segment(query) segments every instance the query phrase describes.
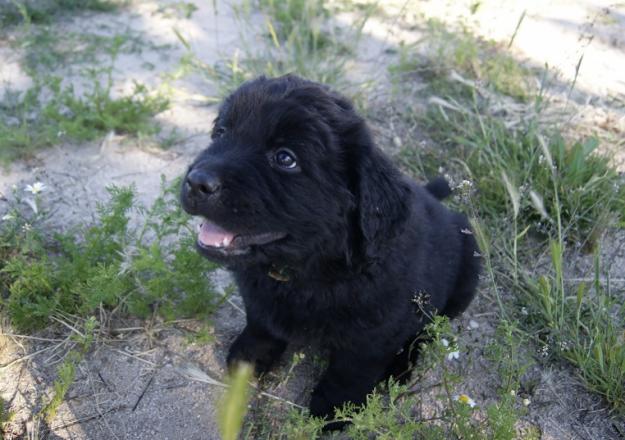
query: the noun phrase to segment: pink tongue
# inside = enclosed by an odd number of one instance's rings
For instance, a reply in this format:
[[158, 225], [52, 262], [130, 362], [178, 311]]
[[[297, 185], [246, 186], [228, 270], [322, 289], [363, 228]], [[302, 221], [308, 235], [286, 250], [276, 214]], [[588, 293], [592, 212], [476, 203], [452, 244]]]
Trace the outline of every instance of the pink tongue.
[[234, 234], [231, 233], [208, 221], [204, 221], [200, 227], [198, 238], [203, 245], [214, 247], [225, 247], [229, 245], [234, 238]]

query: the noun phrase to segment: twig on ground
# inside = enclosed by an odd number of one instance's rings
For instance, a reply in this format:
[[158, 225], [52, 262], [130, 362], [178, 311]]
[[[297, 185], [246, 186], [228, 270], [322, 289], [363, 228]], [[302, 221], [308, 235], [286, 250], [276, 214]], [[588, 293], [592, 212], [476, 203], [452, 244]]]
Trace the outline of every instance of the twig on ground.
[[9, 333], [0, 333], [0, 337], [3, 336], [14, 338], [20, 338], [32, 340], [44, 341], [51, 342], [55, 342], [64, 341], [64, 339], [58, 338], [47, 338], [32, 336], [25, 335], [21, 335]]
[[138, 398], [132, 408], [132, 412], [134, 412], [137, 408], [147, 391], [153, 381], [154, 378], [156, 374], [156, 371], [154, 371], [150, 378], [144, 387]]
[[67, 338], [57, 344], [47, 347], [16, 359], [0, 366], [0, 371], [8, 368], [21, 362], [26, 361], [36, 356], [49, 350], [56, 350], [61, 346], [69, 341], [71, 336], [68, 336]]
[[153, 362], [142, 358], [133, 353], [123, 352], [125, 351], [121, 350], [110, 347], [111, 350], [122, 355], [136, 359], [142, 362], [154, 367], [158, 367], [160, 365], [158, 364]]

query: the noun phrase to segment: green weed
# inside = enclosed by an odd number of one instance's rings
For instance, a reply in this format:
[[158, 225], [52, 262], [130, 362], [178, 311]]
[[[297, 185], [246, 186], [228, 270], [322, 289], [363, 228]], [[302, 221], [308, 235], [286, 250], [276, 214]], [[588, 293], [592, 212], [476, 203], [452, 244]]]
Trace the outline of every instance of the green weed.
[[107, 12], [114, 10], [119, 6], [120, 2], [112, 0], [5, 0], [0, 5], [0, 25], [5, 26], [16, 25], [22, 23], [47, 23], [52, 19], [64, 13], [74, 13], [78, 11], [84, 11], [88, 10], [92, 11]]
[[[454, 71], [485, 83], [496, 92], [524, 101], [531, 95], [530, 76], [531, 72], [512, 57], [504, 52], [495, 42], [482, 40], [476, 37], [463, 25], [456, 29], [440, 21], [431, 19], [427, 22], [424, 38], [414, 45], [402, 45], [399, 52], [400, 56], [399, 62], [389, 68], [391, 72], [398, 80], [412, 74], [418, 73], [429, 82], [437, 92], [454, 85], [445, 79]], [[424, 50], [420, 54], [419, 49]]]
[[239, 436], [249, 401], [251, 396], [249, 382], [253, 373], [253, 367], [248, 364], [240, 364], [233, 373], [229, 383], [229, 387], [222, 399], [219, 408], [219, 426], [222, 438], [225, 440], [236, 440]]
[[529, 278], [524, 283], [528, 313], [528, 323], [540, 329], [540, 340], [543, 345], [543, 353], [549, 356], [558, 356], [567, 360], [575, 366], [582, 380], [590, 390], [603, 396], [609, 404], [619, 412], [625, 415], [625, 342], [623, 332], [623, 324], [625, 320], [625, 309], [620, 298], [611, 291], [609, 279], [602, 283], [599, 258], [595, 256], [595, 276], [591, 287], [584, 283], [575, 286], [565, 281], [562, 263], [564, 254], [562, 242], [552, 241], [551, 246], [552, 272], [535, 279]]
[[78, 142], [92, 140], [112, 131], [134, 135], [147, 135], [157, 133], [158, 127], [150, 118], [168, 107], [168, 101], [164, 97], [151, 95], [145, 86], [136, 83], [132, 95], [117, 98], [112, 96], [112, 82], [109, 77], [104, 86], [94, 73], [91, 88], [80, 97], [71, 86], [63, 86], [60, 78], [49, 78], [45, 81], [37, 82], [33, 87], [22, 93], [7, 92], [4, 100], [0, 106], [0, 159], [5, 163], [32, 155], [36, 150], [53, 145], [61, 141]]
[[[369, 16], [366, 12], [359, 21], [349, 28], [343, 28], [329, 23], [328, 18], [331, 12], [326, 3], [318, 0], [262, 0], [259, 5], [265, 17], [265, 25], [264, 44], [261, 48], [253, 47], [243, 38], [241, 50], [213, 65], [206, 65], [190, 53], [181, 60], [180, 75], [193, 70], [199, 72], [218, 87], [220, 97], [227, 95], [243, 82], [262, 75], [273, 77], [291, 73], [297, 74], [312, 80], [339, 87], [357, 98], [367, 84], [353, 85], [346, 80], [346, 67], [360, 39], [363, 27]], [[237, 16], [244, 27], [252, 27], [243, 7]], [[184, 44], [189, 47], [183, 37], [179, 35]]]
[[[557, 228], [554, 200], [558, 201], [559, 212], [567, 241], [591, 248], [610, 224], [625, 212], [625, 190], [622, 179], [612, 166], [608, 157], [597, 152], [598, 142], [595, 137], [573, 142], [566, 141], [558, 132], [548, 132], [533, 121], [513, 128], [507, 127], [504, 121], [487, 113], [477, 100], [456, 100], [448, 98], [449, 106], [433, 105], [421, 122], [433, 139], [447, 148], [445, 155], [452, 155], [454, 160], [445, 166], [473, 182], [477, 190], [475, 204], [479, 212], [477, 216], [495, 221], [511, 213], [511, 220], [518, 221], [518, 230], [527, 233], [529, 229], [544, 236], [553, 236]], [[406, 152], [403, 157], [414, 157], [417, 152]]]
[[15, 412], [8, 410], [8, 403], [4, 401], [4, 400], [0, 398], [0, 433], [4, 433], [5, 426], [11, 422], [15, 416]]
[[65, 29], [61, 30], [57, 26], [47, 25], [31, 27], [20, 33], [12, 41], [12, 47], [22, 53], [21, 66], [33, 76], [39, 76], [55, 71], [60, 68], [65, 72], [71, 72], [73, 68], [87, 64], [94, 65], [100, 63], [105, 56], [113, 57], [119, 54], [138, 54], [147, 48], [156, 50], [167, 49], [168, 45], [156, 45], [145, 40], [142, 34], [131, 29], [127, 29], [122, 32], [112, 36], [86, 32], [70, 32]]
[[[189, 218], [178, 209], [176, 188], [164, 189], [163, 193], [149, 209], [135, 203], [132, 189], [111, 187], [109, 202], [99, 206], [97, 224], [73, 233], [49, 235], [42, 226], [44, 212], [32, 219], [24, 218], [16, 209], [9, 214], [12, 218], [3, 222], [0, 231], [3, 243], [0, 276], [1, 287], [9, 294], [1, 303], [16, 327], [26, 330], [44, 327], [53, 315], [60, 312], [81, 316], [89, 316], [100, 307], [129, 313], [141, 317], [147, 317], [157, 313], [167, 319], [183, 316], [205, 315], [212, 311], [218, 302], [212, 286], [206, 275], [216, 267], [200, 256], [195, 249]], [[141, 228], [131, 228], [129, 222], [131, 209], [138, 211], [143, 221]]]
[[166, 5], [161, 6], [157, 9], [156, 13], [162, 14], [165, 18], [172, 18], [176, 17], [190, 19], [197, 10], [198, 8], [194, 3], [190, 2], [180, 1], [176, 1], [176, 2]]
[[85, 323], [81, 334], [75, 333], [73, 337], [79, 348], [70, 350], [57, 370], [57, 378], [53, 384], [53, 394], [50, 400], [42, 409], [40, 413], [49, 425], [54, 418], [69, 389], [74, 381], [77, 365], [80, 363], [92, 344], [94, 338], [94, 334], [98, 323], [94, 317], [90, 317]]

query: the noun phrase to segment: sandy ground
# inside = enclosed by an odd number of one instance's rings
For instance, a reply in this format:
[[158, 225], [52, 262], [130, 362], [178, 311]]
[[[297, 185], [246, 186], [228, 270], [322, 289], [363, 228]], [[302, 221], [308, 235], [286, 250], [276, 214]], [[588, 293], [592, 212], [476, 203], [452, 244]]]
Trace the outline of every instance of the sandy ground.
[[[218, 380], [223, 375], [225, 350], [244, 324], [244, 314], [228, 303], [213, 317], [215, 342], [203, 345], [185, 342], [186, 329], [200, 328], [198, 321], [166, 326], [155, 323], [115, 323], [115, 327], [141, 327], [145, 329], [118, 332], [115, 337], [100, 341], [80, 366], [75, 383], [49, 429], [49, 438], [86, 439], [218, 439], [214, 409], [222, 387], [205, 383], [208, 376]], [[523, 11], [525, 16], [512, 46], [513, 53], [533, 66], [548, 64], [560, 72], [560, 98], [566, 101], [566, 84], [574, 79], [579, 58], [584, 55], [577, 79], [577, 91], [572, 97], [580, 118], [609, 118], [618, 135], [623, 133], [625, 88], [622, 73], [625, 69], [625, 7], [604, 2], [568, 1], [495, 2], [483, 1], [475, 14], [469, 13], [469, 2], [441, 2], [435, 1], [387, 2], [388, 17], [369, 20], [353, 75], [374, 77], [378, 88], [385, 88], [386, 66], [395, 56], [387, 49], [396, 48], [400, 41], [413, 42], [421, 37], [419, 26], [410, 26], [426, 17], [437, 17], [452, 22], [459, 16], [481, 35], [508, 42]], [[60, 145], [42, 152], [33, 160], [16, 164], [0, 172], [0, 192], [9, 195], [12, 186], [41, 181], [50, 187], [45, 200], [54, 215], [51, 221], [60, 227], [91, 220], [96, 202], [104, 197], [106, 184], [135, 184], [141, 200], [148, 202], [157, 196], [161, 174], [171, 179], [181, 174], [190, 160], [208, 143], [208, 132], [217, 107], [206, 105], [203, 97], [217, 94], [214, 86], [193, 76], [175, 81], [172, 108], [156, 117], [166, 130], [178, 129], [183, 138], [166, 152], [149, 143], [112, 135], [88, 145]], [[156, 12], [163, 2], [140, 1], [115, 14], [87, 14], [57, 24], [71, 30], [96, 30], [105, 34], [130, 27], [156, 45], [169, 45], [160, 49], [146, 49], [140, 54], [122, 54], [115, 66], [115, 93], [126, 93], [135, 79], [156, 88], [164, 83], [166, 74], [175, 70], [184, 50], [172, 29], [180, 30], [196, 54], [208, 64], [230, 56], [240, 42], [241, 30], [228, 3], [216, 2], [217, 14], [210, 2], [196, 2], [198, 9], [190, 19], [166, 17]], [[622, 421], [612, 420], [599, 398], [583, 392], [572, 372], [557, 365], [550, 368], [532, 368], [527, 380], [537, 383], [526, 421], [539, 427], [544, 439], [619, 439], [616, 423], [625, 431]], [[0, 394], [17, 414], [6, 436], [13, 439], [39, 428], [27, 423], [40, 404], [42, 396], [49, 392], [62, 351], [51, 349], [0, 371]], [[488, 298], [479, 298], [456, 325], [466, 330], [469, 318], [477, 321], [480, 328], [462, 333], [466, 362], [456, 367], [472, 377], [465, 386], [480, 402], [494, 397], [493, 376], [482, 372], [489, 367], [484, 358], [484, 348], [492, 335], [493, 305]], [[270, 385], [271, 392], [305, 406], [318, 368], [309, 356], [286, 383]], [[31, 82], [20, 67], [20, 53], [0, 41], [0, 82], [3, 87], [26, 89]], [[58, 343], [5, 336], [0, 341], [0, 365]], [[614, 263], [609, 272], [618, 279], [625, 264], [624, 238], [610, 240], [604, 251]], [[571, 276], [587, 276], [591, 266], [583, 257]], [[375, 119], [374, 130], [384, 134], [384, 121]], [[62, 336], [49, 331], [39, 337], [56, 339]], [[78, 76], [67, 75], [66, 81], [81, 85]], [[230, 283], [226, 274], [219, 274], [221, 287]], [[156, 68], [145, 69], [146, 61]]]

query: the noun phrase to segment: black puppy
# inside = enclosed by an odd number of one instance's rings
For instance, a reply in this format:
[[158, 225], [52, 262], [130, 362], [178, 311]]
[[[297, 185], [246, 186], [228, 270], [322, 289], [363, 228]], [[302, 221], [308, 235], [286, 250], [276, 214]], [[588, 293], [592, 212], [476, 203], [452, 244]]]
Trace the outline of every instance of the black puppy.
[[313, 393], [309, 408], [314, 416], [333, 417], [334, 408], [349, 402], [361, 404], [379, 381], [404, 373], [415, 359], [411, 345], [428, 321], [427, 310], [453, 317], [462, 312], [473, 298], [479, 270], [476, 244], [465, 216], [450, 211], [438, 201], [450, 192], [444, 179], [435, 180], [423, 188], [405, 177], [375, 145], [364, 121], [345, 98], [316, 83], [289, 75], [272, 79], [262, 77], [244, 84], [223, 102], [214, 126], [211, 145], [193, 162], [183, 183], [181, 200], [185, 211], [204, 218], [198, 237], [198, 248], [203, 255], [232, 269], [245, 304], [248, 324], [230, 348], [228, 365], [241, 361], [254, 363], [258, 374], [266, 371], [280, 357], [289, 341], [317, 338], [331, 350], [329, 366]]

